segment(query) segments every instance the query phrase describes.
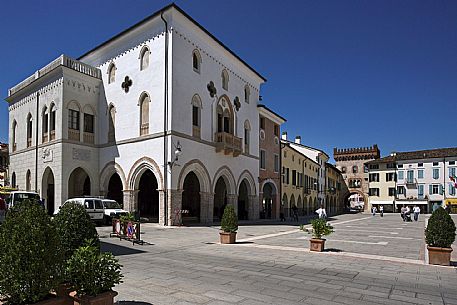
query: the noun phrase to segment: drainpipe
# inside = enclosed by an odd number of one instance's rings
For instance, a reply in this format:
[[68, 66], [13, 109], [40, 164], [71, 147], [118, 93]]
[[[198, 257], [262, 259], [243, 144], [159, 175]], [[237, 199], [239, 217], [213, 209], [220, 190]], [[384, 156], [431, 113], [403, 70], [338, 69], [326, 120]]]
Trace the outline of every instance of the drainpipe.
[[35, 153], [35, 191], [38, 192], [38, 129], [39, 125], [38, 121], [39, 113], [39, 91], [37, 91], [36, 110], [36, 129]]
[[168, 140], [167, 136], [168, 128], [168, 42], [169, 39], [168, 34], [168, 24], [163, 15], [163, 10], [161, 13], [161, 18], [165, 25], [165, 50], [164, 54], [165, 58], [164, 81], [164, 128], [163, 126], [164, 132], [164, 145], [163, 149], [164, 169], [164, 219], [164, 225], [167, 226], [168, 224], [168, 163]]

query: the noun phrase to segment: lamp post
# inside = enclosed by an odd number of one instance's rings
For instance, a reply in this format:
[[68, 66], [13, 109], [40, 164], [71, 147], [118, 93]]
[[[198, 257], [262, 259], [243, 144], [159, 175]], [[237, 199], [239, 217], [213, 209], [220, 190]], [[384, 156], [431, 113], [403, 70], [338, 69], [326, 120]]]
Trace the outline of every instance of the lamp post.
[[175, 147], [174, 157], [173, 161], [170, 161], [167, 163], [170, 168], [170, 172], [171, 171], [174, 165], [179, 165], [176, 163], [179, 159], [179, 158], [182, 154], [182, 147], [179, 141], [178, 141], [176, 145], [174, 145]]

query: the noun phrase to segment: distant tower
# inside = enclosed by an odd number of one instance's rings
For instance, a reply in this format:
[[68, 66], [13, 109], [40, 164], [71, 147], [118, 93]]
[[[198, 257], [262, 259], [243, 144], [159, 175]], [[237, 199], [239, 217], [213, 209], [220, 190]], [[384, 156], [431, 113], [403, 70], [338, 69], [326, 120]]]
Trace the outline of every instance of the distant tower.
[[341, 149], [337, 148], [334, 148], [334, 158], [336, 162], [336, 166], [342, 173], [344, 179], [349, 191], [345, 199], [346, 203], [352, 206], [357, 206], [363, 201], [364, 205], [364, 209], [366, 209], [368, 205], [368, 189], [369, 185], [368, 176], [368, 170], [364, 164], [369, 161], [380, 158], [380, 151], [376, 143], [374, 145], [370, 147], [348, 148]]

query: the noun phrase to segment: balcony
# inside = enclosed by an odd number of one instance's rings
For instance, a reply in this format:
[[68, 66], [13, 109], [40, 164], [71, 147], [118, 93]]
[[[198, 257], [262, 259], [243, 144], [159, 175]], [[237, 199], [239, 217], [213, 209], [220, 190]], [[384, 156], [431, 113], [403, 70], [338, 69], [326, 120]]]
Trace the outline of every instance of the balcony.
[[68, 130], [68, 139], [71, 140], [76, 141], [80, 141], [80, 132], [79, 130], [69, 129]]
[[83, 142], [85, 143], [94, 144], [94, 135], [93, 133], [85, 132], [84, 131], [83, 138]]
[[242, 151], [242, 139], [235, 136], [229, 133], [223, 132], [219, 132], [215, 134], [216, 150], [216, 152], [220, 152], [223, 151], [225, 155], [227, 155], [231, 154], [235, 157], [237, 157]]
[[55, 130], [51, 130], [50, 135], [50, 141], [55, 140], [56, 136], [55, 135]]
[[140, 136], [147, 135], [149, 132], [149, 124], [147, 123], [145, 123], [141, 125], [140, 130]]
[[43, 133], [42, 138], [42, 143], [48, 142], [48, 133], [46, 132], [47, 133]]
[[406, 185], [408, 185], [412, 186], [417, 184], [417, 180], [413, 178], [407, 178], [405, 181]]
[[192, 129], [192, 136], [198, 138], [202, 137], [201, 136], [201, 130], [199, 126], [193, 126]]

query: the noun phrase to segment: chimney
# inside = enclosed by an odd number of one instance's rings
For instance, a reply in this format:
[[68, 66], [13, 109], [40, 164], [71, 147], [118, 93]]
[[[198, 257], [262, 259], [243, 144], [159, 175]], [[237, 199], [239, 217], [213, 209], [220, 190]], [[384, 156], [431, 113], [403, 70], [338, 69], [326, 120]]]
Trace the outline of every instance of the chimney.
[[288, 132], [284, 131], [282, 133], [281, 139], [287, 141], [287, 133]]
[[301, 136], [296, 136], [295, 139], [295, 143], [297, 144], [301, 144]]

